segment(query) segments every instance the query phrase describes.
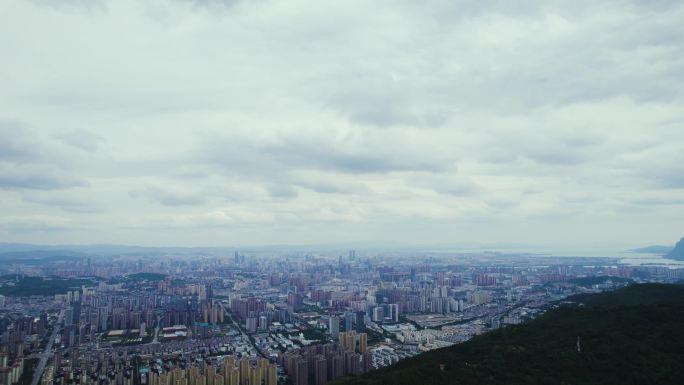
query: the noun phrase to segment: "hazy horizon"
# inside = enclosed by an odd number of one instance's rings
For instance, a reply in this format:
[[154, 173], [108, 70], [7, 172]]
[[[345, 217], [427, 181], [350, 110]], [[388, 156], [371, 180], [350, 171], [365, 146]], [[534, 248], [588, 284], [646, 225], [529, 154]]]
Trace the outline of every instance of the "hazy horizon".
[[632, 244], [617, 245], [595, 244], [588, 245], [578, 244], [532, 244], [493, 242], [489, 243], [403, 243], [395, 242], [369, 241], [367, 242], [314, 243], [306, 244], [289, 243], [275, 244], [245, 244], [189, 245], [185, 246], [170, 244], [165, 245], [157, 244], [128, 244], [106, 243], [68, 243], [56, 244], [9, 242], [0, 242], [0, 252], [22, 250], [37, 250], [41, 248], [70, 249], [108, 248], [173, 249], [183, 249], [194, 250], [208, 249], [215, 250], [226, 249], [227, 252], [251, 250], [320, 250], [354, 250], [361, 251], [365, 250], [435, 252], [487, 252], [485, 251], [508, 253], [551, 253], [556, 254], [576, 250], [594, 251], [596, 253], [603, 251], [619, 251], [629, 253], [637, 249], [652, 247], [669, 247], [674, 248], [674, 244], [652, 245]]
[[684, 88], [684, 29], [684, 2], [563, 2], [531, 1], [518, 4], [439, 0], [420, 2], [181, 0], [134, 1], [130, 0], [1, 1], [0, 7], [0, 242], [48, 244], [114, 244], [151, 246], [293, 245], [386, 243], [424, 245], [497, 244], [636, 247], [673, 244], [684, 235]]

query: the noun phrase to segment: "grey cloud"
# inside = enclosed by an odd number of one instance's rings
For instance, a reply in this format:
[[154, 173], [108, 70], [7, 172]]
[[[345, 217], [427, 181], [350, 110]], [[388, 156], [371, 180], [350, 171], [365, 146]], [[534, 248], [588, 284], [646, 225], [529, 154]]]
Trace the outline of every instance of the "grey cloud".
[[23, 124], [10, 121], [0, 121], [0, 188], [7, 189], [52, 190], [89, 186], [87, 180], [66, 171], [63, 167], [65, 157], [48, 145], [44, 139], [37, 135], [35, 130], [29, 129]]
[[233, 6], [244, 1], [245, 0], [172, 0], [181, 3], [191, 4], [198, 7], [210, 7], [221, 6], [228, 7]]
[[106, 11], [108, 6], [109, 0], [61, 0], [57, 1], [49, 0], [28, 0], [37, 5], [51, 8], [57, 10], [71, 12], [77, 11], [91, 13]]
[[[534, 28], [555, 27], [548, 19], [557, 16], [559, 25], [583, 22], [563, 5], [556, 4], [547, 6], [546, 12], [523, 13], [529, 27], [521, 27], [519, 31], [512, 29], [513, 36], [520, 36], [519, 41], [510, 40], [515, 49], [508, 49], [507, 38], [480, 41], [477, 37], [462, 41], [449, 28], [437, 29], [429, 27], [429, 33], [443, 34], [445, 43], [466, 51], [482, 60], [458, 60], [459, 54], [453, 54], [458, 70], [444, 65], [431, 65], [431, 59], [439, 63], [439, 52], [422, 50], [410, 57], [418, 64], [419, 72], [410, 67], [366, 69], [363, 77], [342, 71], [337, 77], [346, 80], [341, 90], [356, 90], [349, 97], [335, 100], [340, 110], [362, 122], [376, 124], [417, 123], [409, 118], [410, 110], [426, 112], [437, 107], [448, 116], [454, 113], [454, 106], [469, 106], [508, 113], [547, 106], [556, 106], [623, 96], [631, 97], [638, 100], [669, 100], [682, 99], [682, 91], [672, 88], [670, 83], [680, 78], [682, 64], [679, 58], [684, 38], [672, 35], [681, 21], [682, 6], [662, 10], [657, 24], [650, 18], [643, 18], [631, 25], [625, 37], [621, 19], [614, 20], [603, 10], [590, 8], [586, 17], [586, 33], [562, 33], [526, 40], [527, 33], [533, 34]], [[476, 30], [484, 30], [498, 21], [505, 26], [514, 19], [490, 17], [506, 6], [492, 7], [488, 3], [486, 15], [476, 14], [467, 25]], [[386, 72], [395, 72], [400, 80], [397, 84], [387, 80]], [[654, 45], [665, 41], [669, 46], [663, 49], [655, 49]], [[400, 42], [410, 46], [412, 41], [402, 35], [406, 40]], [[587, 39], [587, 33], [596, 37]], [[634, 51], [644, 47], [643, 52]]]
[[510, 169], [524, 160], [531, 161], [541, 165], [552, 166], [570, 166], [582, 163], [589, 160], [585, 154], [577, 147], [563, 145], [557, 142], [549, 141], [545, 141], [534, 145], [523, 143], [500, 143], [495, 147], [484, 149], [482, 154], [479, 158], [482, 163], [495, 165], [498, 170]]
[[641, 206], [645, 205], [650, 206], [665, 206], [680, 205], [684, 205], [684, 195], [677, 197], [646, 197], [644, 198], [631, 200], [630, 204], [631, 203], [635, 205]]
[[670, 166], [654, 167], [649, 170], [644, 170], [645, 174], [644, 176], [655, 183], [656, 186], [668, 189], [684, 189], [684, 168], [682, 168], [680, 164]]
[[[411, 111], [412, 100], [399, 96], [402, 91], [385, 90], [387, 95], [370, 95], [366, 93], [354, 93], [333, 99], [331, 105], [337, 108], [354, 123], [366, 124], [385, 127], [395, 125], [416, 125], [430, 127], [441, 126], [447, 121], [450, 111], [445, 107], [425, 107], [417, 111]], [[373, 89], [374, 85], [368, 85], [369, 89]]]
[[223, 140], [206, 143], [197, 153], [197, 159], [210, 163], [230, 173], [260, 173], [264, 175], [272, 174], [276, 175], [293, 169], [334, 171], [352, 174], [383, 173], [409, 171], [439, 171], [451, 167], [451, 163], [439, 154], [417, 152], [409, 147], [391, 148], [391, 145], [376, 148], [358, 146], [355, 142], [336, 141], [330, 138], [304, 139], [300, 137], [280, 138], [264, 141], [257, 141], [237, 137], [230, 141]]
[[684, 153], [681, 143], [669, 141], [664, 142], [657, 146], [647, 146], [640, 157], [635, 158], [628, 164], [620, 165], [622, 171], [632, 179], [633, 183], [638, 183], [647, 186], [651, 189], [659, 189], [668, 194], [675, 193], [680, 190], [684, 190]]
[[50, 191], [48, 195], [23, 194], [24, 201], [41, 204], [47, 207], [58, 208], [66, 212], [80, 214], [101, 213], [105, 212], [104, 208], [97, 204], [95, 204], [81, 200], [59, 196], [55, 196], [55, 191]]
[[518, 202], [513, 201], [509, 200], [493, 200], [491, 201], [487, 201], [486, 204], [491, 208], [495, 210], [503, 210], [507, 211], [512, 209], [518, 207], [520, 203]]
[[0, 167], [0, 188], [11, 189], [57, 190], [78, 187], [84, 187], [89, 185], [87, 180], [69, 175], [57, 170], [48, 168], [24, 167]]
[[97, 150], [101, 145], [104, 139], [100, 136], [87, 131], [80, 130], [76, 130], [57, 135], [57, 138], [63, 142], [68, 145], [85, 151], [92, 152]]
[[289, 199], [297, 197], [298, 193], [297, 189], [289, 185], [281, 184], [275, 184], [268, 187], [268, 191], [271, 197], [276, 198]]
[[481, 187], [470, 178], [459, 175], [456, 173], [438, 173], [436, 174], [417, 174], [419, 175], [410, 174], [406, 176], [407, 185], [431, 190], [437, 193], [457, 197], [467, 197], [484, 191]]
[[294, 184], [300, 187], [320, 193], [327, 194], [340, 194], [363, 193], [367, 193], [368, 189], [366, 185], [358, 181], [335, 178], [328, 175], [325, 177], [314, 177], [296, 176], [292, 178]]
[[456, 182], [446, 181], [443, 183], [438, 183], [433, 187], [435, 191], [445, 194], [456, 196], [469, 196], [476, 193], [481, 190], [473, 183], [469, 181], [462, 181]]
[[[611, 241], [622, 241], [622, 234], [653, 237], [676, 232], [665, 227], [677, 223], [683, 182], [682, 74], [684, 3], [663, 1], [576, 2], [390, 1], [297, 2], [197, 0], [134, 1], [36, 0], [15, 3], [1, 15], [0, 38], [11, 37], [3, 56], [3, 74], [0, 102], [0, 222], [17, 230], [9, 236], [0, 233], [0, 241], [28, 233], [25, 238], [43, 240], [48, 228], [74, 228], [51, 239], [112, 241], [193, 243], [339, 240], [420, 234], [434, 240], [511, 238], [510, 223], [516, 223], [515, 237], [568, 242], [592, 240], [599, 232], [550, 232], [559, 217], [575, 219], [577, 230], [599, 221]], [[61, 57], [44, 71], [44, 57]], [[157, 231], [167, 223], [177, 237]], [[36, 216], [48, 212], [62, 213], [64, 218]]]
[[40, 148], [37, 143], [37, 140], [23, 124], [14, 121], [0, 120], [0, 162], [27, 163], [31, 163], [43, 158], [44, 149]]
[[166, 206], [196, 206], [205, 205], [208, 201], [207, 196], [201, 193], [193, 193], [183, 192], [175, 190], [165, 189], [154, 187], [148, 187], [144, 189], [133, 191], [129, 194], [133, 197], [143, 197], [157, 202]]
[[558, 165], [573, 165], [586, 161], [581, 155], [569, 148], [558, 149], [550, 148], [539, 148], [525, 153], [525, 156], [534, 161], [545, 164]]
[[79, 226], [75, 226], [73, 222], [66, 218], [40, 215], [27, 215], [25, 216], [9, 216], [0, 218], [0, 229], [13, 233], [35, 232], [36, 233], [48, 232], [67, 231], [77, 230]]

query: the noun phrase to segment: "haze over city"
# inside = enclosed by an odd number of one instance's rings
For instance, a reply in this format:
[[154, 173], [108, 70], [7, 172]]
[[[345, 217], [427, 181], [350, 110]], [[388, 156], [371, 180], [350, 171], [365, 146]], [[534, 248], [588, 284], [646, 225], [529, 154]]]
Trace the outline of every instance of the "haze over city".
[[400, 2], [210, 1], [4, 0], [0, 9], [0, 242], [79, 244], [107, 243], [170, 246], [353, 244], [396, 245], [448, 245], [643, 246], [653, 244], [671, 245], [682, 236], [684, 143], [682, 86], [683, 4], [669, 1], [529, 1], [524, 3], [455, 1]]

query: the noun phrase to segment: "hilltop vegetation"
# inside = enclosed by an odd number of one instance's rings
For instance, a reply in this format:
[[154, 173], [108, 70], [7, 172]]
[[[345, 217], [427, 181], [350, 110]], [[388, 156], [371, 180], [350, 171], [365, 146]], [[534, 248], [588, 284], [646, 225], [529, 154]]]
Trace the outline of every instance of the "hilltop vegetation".
[[628, 278], [615, 277], [611, 276], [591, 276], [589, 277], [584, 277], [572, 279], [569, 282], [576, 284], [576, 285], [588, 287], [595, 285], [602, 284], [608, 281], [615, 282], [613, 283], [633, 282], [633, 280]]
[[[430, 352], [358, 378], [344, 379], [334, 383], [338, 385], [423, 384], [576, 384], [580, 385], [619, 384], [680, 384], [684, 370], [684, 286], [647, 284], [630, 286], [616, 292], [574, 297], [574, 301], [581, 302], [583, 306], [565, 306], [549, 312], [528, 324], [508, 327], [476, 337], [466, 343]], [[579, 336], [581, 351], [576, 350]], [[440, 363], [445, 365], [444, 371], [439, 371]]]
[[79, 288], [83, 285], [92, 285], [94, 281], [91, 279], [50, 277], [52, 278], [32, 277], [22, 277], [18, 282], [5, 283], [0, 289], [0, 294], [8, 296], [29, 296], [36, 295], [51, 296], [57, 294], [64, 294], [71, 290], [75, 290]]
[[126, 276], [125, 279], [131, 281], [162, 281], [167, 277], [165, 274], [153, 273], [134, 273], [136, 274], [131, 274]]
[[631, 285], [613, 292], [606, 292], [595, 294], [582, 294], [573, 296], [568, 299], [571, 301], [593, 307], [597, 307], [601, 306], [610, 308], [614, 307], [629, 306], [666, 305], [684, 306], [684, 287], [680, 284], [676, 285], [656, 284], [641, 284], [639, 285]]

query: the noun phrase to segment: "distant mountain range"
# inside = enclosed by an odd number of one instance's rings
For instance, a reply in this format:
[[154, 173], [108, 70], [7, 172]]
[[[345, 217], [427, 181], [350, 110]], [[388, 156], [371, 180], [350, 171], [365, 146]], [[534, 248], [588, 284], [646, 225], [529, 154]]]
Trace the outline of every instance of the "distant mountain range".
[[[315, 252], [331, 252], [343, 255], [351, 248], [359, 247], [368, 252], [384, 252], [413, 253], [420, 252], [424, 254], [453, 252], [473, 253], [484, 250], [478, 246], [471, 250], [465, 245], [455, 245], [448, 247], [444, 245], [428, 246], [412, 246], [382, 247], [378, 245], [364, 244], [354, 244], [355, 247], [340, 245], [275, 245], [253, 246], [199, 247], [161, 247], [106, 244], [78, 245], [46, 245], [15, 243], [0, 243], [0, 261], [27, 259], [49, 259], [53, 257], [74, 257], [79, 258], [105, 256], [132, 256], [151, 257], [167, 255], [200, 256], [226, 256], [238, 251], [242, 254], [257, 254], [290, 253], [300, 255]], [[673, 259], [684, 260], [684, 237], [676, 247], [657, 245], [628, 250], [629, 252], [655, 254], [666, 256]], [[515, 245], [517, 250], [504, 253], [515, 255], [523, 254], [528, 256], [523, 245]], [[507, 244], [499, 244], [495, 246], [506, 248]], [[530, 251], [536, 248], [530, 246]]]
[[671, 259], [680, 260], [684, 260], [684, 238], [682, 238], [676, 245], [674, 249], [666, 256]]
[[629, 252], [638, 253], [651, 254], [655, 254], [666, 255], [672, 251], [674, 247], [670, 246], [666, 246], [652, 245], [654, 246], [641, 247], [643, 248], [630, 249]]
[[618, 291], [569, 298], [574, 305], [566, 305], [550, 311], [528, 324], [507, 327], [476, 337], [465, 343], [425, 353], [359, 377], [342, 379], [330, 385], [390, 385], [437, 384], [441, 385], [528, 384], [591, 384], [595, 385], [632, 384], [681, 384], [684, 367], [684, 285], [644, 284], [629, 286]]
[[662, 255], [670, 259], [679, 260], [684, 260], [684, 238], [681, 238], [674, 247], [670, 246], [663, 246], [657, 245], [634, 249], [629, 250], [630, 252], [639, 253], [657, 254]]

